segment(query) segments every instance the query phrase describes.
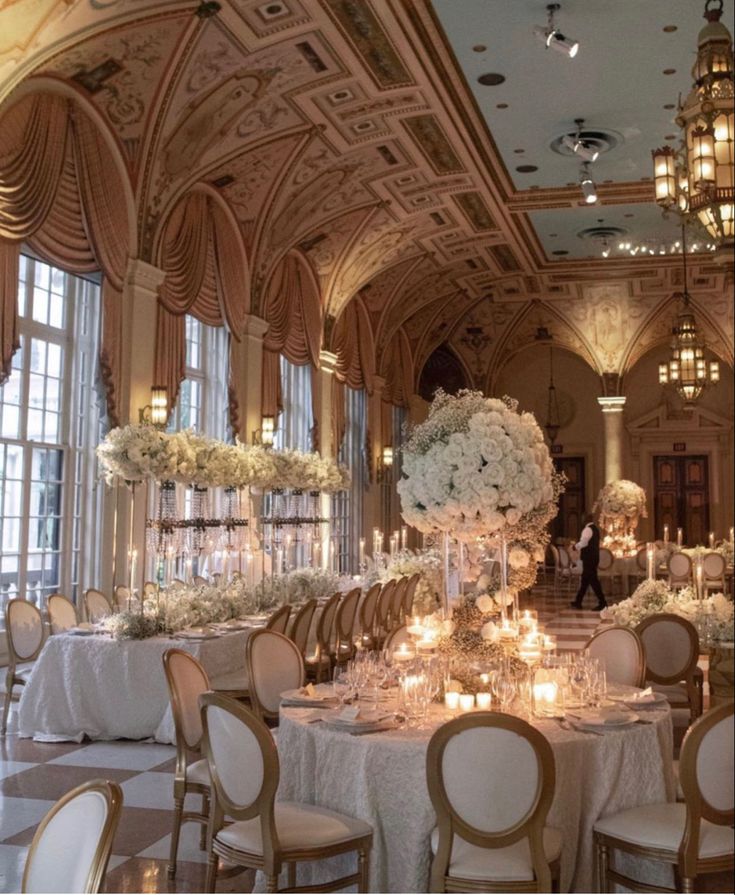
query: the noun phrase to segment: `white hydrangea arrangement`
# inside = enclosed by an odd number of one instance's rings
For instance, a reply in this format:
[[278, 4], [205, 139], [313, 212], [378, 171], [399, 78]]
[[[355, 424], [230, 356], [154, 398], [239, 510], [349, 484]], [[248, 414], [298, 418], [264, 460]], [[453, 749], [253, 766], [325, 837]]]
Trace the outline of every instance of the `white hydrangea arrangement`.
[[415, 615], [428, 616], [434, 613], [439, 605], [442, 588], [442, 561], [438, 550], [431, 548], [416, 551], [400, 550], [387, 560], [386, 565], [372, 566], [365, 575], [365, 585], [369, 586], [378, 581], [383, 582], [419, 574], [420, 578], [414, 594], [413, 611]]
[[709, 638], [719, 642], [732, 642], [734, 638], [734, 609], [733, 602], [721, 593], [714, 594], [701, 600], [697, 598], [693, 588], [689, 587], [676, 591], [670, 589], [666, 581], [659, 580], [646, 580], [640, 584], [631, 597], [601, 611], [601, 617], [620, 625], [635, 627], [645, 618], [651, 615], [662, 613], [672, 613], [685, 617], [699, 629], [706, 627]]
[[532, 413], [518, 413], [517, 402], [508, 398], [500, 399], [487, 398], [479, 391], [462, 390], [454, 397], [439, 390], [430, 406], [428, 420], [414, 428], [403, 450], [403, 477], [398, 484], [404, 521], [423, 532], [444, 531], [463, 541], [503, 533], [511, 540], [522, 530], [525, 519], [532, 513], [553, 504], [555, 498], [554, 469], [541, 431]]
[[593, 508], [593, 512], [598, 513], [601, 526], [612, 533], [616, 529], [623, 528], [626, 533], [632, 532], [638, 525], [639, 519], [647, 517], [646, 494], [642, 487], [629, 480], [617, 480], [607, 484], [601, 489]]
[[328, 457], [297, 451], [269, 451], [260, 446], [245, 445], [239, 442], [232, 445], [198, 434], [192, 430], [167, 433], [147, 425], [127, 425], [110, 431], [97, 449], [97, 456], [108, 485], [119, 479], [129, 484], [146, 480], [173, 481], [205, 487], [229, 487], [242, 488], [250, 486], [265, 490], [286, 489], [332, 493], [349, 488], [349, 472]]

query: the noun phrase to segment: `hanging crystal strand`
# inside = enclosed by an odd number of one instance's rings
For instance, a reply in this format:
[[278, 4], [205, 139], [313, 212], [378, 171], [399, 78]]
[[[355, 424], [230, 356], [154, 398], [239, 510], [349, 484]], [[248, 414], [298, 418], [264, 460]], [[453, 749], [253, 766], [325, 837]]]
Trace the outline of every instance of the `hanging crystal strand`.
[[443, 569], [444, 610], [447, 618], [449, 617], [449, 600], [450, 584], [449, 580], [450, 574], [450, 535], [446, 532], [442, 532], [442, 539]]
[[505, 627], [508, 620], [507, 602], [508, 594], [507, 565], [508, 558], [507, 542], [504, 534], [501, 533], [499, 539], [500, 586], [501, 602], [501, 627]]

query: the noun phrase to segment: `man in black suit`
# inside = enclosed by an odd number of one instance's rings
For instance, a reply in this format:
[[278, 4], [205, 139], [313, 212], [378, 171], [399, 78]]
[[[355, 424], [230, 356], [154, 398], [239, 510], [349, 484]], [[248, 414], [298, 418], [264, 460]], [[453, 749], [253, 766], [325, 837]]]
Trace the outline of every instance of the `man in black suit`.
[[600, 530], [594, 522], [594, 518], [590, 513], [586, 518], [586, 524], [576, 548], [579, 552], [582, 563], [582, 572], [579, 590], [571, 606], [576, 609], [582, 609], [582, 603], [587, 590], [591, 586], [598, 600], [597, 611], [604, 609], [607, 605], [598, 575], [600, 536]]

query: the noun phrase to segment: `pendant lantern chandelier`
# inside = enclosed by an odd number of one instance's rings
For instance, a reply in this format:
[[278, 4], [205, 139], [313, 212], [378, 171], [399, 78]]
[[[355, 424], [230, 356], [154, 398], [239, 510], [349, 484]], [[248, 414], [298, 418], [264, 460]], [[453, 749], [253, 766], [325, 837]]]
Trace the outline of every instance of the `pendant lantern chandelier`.
[[554, 382], [553, 365], [553, 337], [545, 326], [539, 326], [535, 336], [536, 341], [541, 342], [548, 342], [549, 346], [549, 364], [550, 376], [547, 394], [547, 402], [546, 421], [543, 427], [547, 434], [550, 445], [554, 445], [560, 429], [560, 420], [557, 394]]
[[671, 209], [699, 222], [729, 261], [735, 241], [735, 101], [732, 36], [721, 20], [724, 0], [706, 0], [704, 14], [707, 24], [699, 33], [697, 58], [692, 71], [694, 82], [691, 92], [680, 107], [676, 122], [683, 132], [681, 147], [677, 150], [667, 145], [653, 151], [655, 196], [657, 204], [667, 210]]
[[680, 297], [683, 305], [672, 330], [671, 356], [668, 361], [659, 364], [659, 384], [664, 385], [673, 385], [685, 404], [691, 406], [699, 397], [707, 386], [718, 383], [720, 378], [719, 361], [706, 359], [704, 342], [698, 331], [687, 288], [687, 267], [685, 229], [682, 225], [682, 235], [684, 278], [684, 292]]

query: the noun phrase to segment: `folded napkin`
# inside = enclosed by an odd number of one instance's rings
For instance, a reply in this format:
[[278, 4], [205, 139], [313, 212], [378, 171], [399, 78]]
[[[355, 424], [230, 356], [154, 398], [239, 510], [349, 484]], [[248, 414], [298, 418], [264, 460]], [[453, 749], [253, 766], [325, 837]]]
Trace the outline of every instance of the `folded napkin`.
[[579, 716], [570, 716], [577, 720], [584, 725], [595, 726], [618, 726], [632, 720], [632, 713], [613, 710], [608, 711], [602, 711], [595, 713], [589, 713]]
[[659, 700], [659, 696], [652, 689], [650, 686], [644, 690], [634, 694], [627, 698], [627, 702], [640, 704], [653, 703]]

